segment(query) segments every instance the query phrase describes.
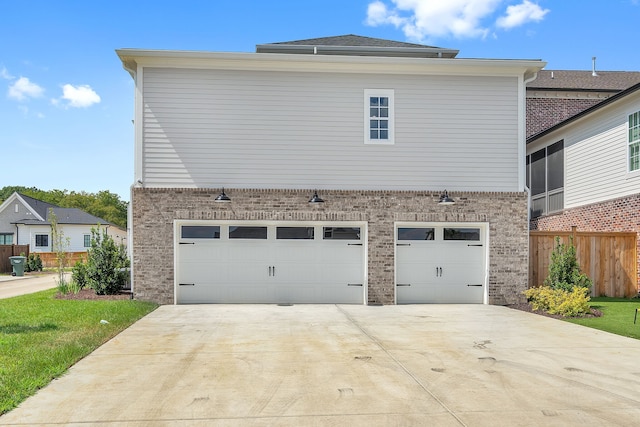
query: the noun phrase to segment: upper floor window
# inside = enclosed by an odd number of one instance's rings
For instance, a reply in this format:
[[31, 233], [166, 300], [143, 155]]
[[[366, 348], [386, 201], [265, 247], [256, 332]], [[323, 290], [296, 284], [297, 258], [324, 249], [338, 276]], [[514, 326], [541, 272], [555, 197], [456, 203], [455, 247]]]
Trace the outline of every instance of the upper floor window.
[[640, 111], [629, 115], [628, 134], [629, 156], [629, 172], [640, 170]]
[[386, 89], [384, 90], [366, 89], [364, 92], [364, 108], [365, 114], [364, 121], [365, 125], [364, 129], [365, 135], [364, 139], [366, 144], [394, 144], [394, 91]]
[[546, 214], [562, 210], [564, 206], [564, 141], [559, 141], [527, 156], [526, 163], [527, 185], [531, 191], [531, 209], [530, 213], [532, 218]]

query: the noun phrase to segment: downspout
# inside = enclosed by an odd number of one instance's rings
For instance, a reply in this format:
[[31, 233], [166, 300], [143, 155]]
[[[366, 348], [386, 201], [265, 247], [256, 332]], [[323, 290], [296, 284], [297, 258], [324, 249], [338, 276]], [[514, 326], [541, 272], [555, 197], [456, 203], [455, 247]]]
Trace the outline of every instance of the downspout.
[[[135, 296], [134, 266], [133, 257], [133, 224], [132, 220], [133, 216], [132, 211], [134, 188], [144, 186], [142, 174], [142, 167], [137, 172], [139, 159], [134, 159], [134, 181], [130, 187], [130, 200], [127, 212], [127, 253], [129, 256], [129, 279], [131, 298]], [[134, 96], [134, 120], [131, 121], [134, 126], [134, 157], [140, 155], [137, 151], [137, 145], [142, 143], [141, 134], [139, 138], [136, 126], [142, 125], [142, 95], [138, 80], [138, 65], [134, 63], [135, 66], [128, 65], [127, 61], [123, 61], [123, 68], [133, 77], [135, 89]]]

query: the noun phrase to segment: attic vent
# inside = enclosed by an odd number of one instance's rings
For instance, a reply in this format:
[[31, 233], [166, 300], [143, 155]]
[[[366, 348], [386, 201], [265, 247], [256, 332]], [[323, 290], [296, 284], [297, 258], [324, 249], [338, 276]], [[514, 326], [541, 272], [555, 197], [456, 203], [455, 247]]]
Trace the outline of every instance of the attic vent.
[[15, 207], [15, 213], [18, 213], [19, 211], [19, 206], [16, 202]]

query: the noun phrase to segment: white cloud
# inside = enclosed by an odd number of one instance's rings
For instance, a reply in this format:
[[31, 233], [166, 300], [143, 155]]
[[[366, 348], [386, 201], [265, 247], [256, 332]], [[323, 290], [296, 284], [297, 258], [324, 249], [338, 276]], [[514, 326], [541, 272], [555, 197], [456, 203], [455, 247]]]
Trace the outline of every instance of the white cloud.
[[[62, 85], [63, 93], [61, 99], [67, 101], [66, 106], [78, 108], [86, 108], [100, 102], [101, 100], [100, 96], [88, 85], [80, 85], [76, 86], [69, 84]], [[59, 100], [51, 100], [54, 105], [59, 105]]]
[[508, 29], [520, 26], [529, 22], [540, 22], [549, 11], [549, 9], [543, 9], [538, 5], [528, 0], [524, 0], [522, 4], [516, 5], [508, 6], [506, 10], [506, 15], [501, 17], [496, 21], [496, 25], [501, 28]]
[[11, 98], [21, 101], [25, 100], [28, 98], [37, 98], [43, 95], [44, 89], [38, 85], [31, 82], [27, 77], [21, 77], [9, 86], [8, 95]]
[[15, 78], [10, 74], [6, 68], [6, 67], [2, 66], [4, 67], [0, 68], [0, 78], [6, 79], [7, 80], [11, 80]]
[[[392, 25], [402, 30], [407, 38], [421, 42], [430, 39], [451, 37], [460, 38], [484, 38], [492, 33], [493, 17], [499, 10], [504, 0], [392, 0], [388, 4], [381, 0], [376, 0], [368, 4], [366, 24], [371, 26]], [[540, 22], [549, 11], [528, 0], [524, 0], [521, 4], [514, 6], [508, 6], [502, 17], [495, 23], [498, 27], [507, 29], [533, 21]]]

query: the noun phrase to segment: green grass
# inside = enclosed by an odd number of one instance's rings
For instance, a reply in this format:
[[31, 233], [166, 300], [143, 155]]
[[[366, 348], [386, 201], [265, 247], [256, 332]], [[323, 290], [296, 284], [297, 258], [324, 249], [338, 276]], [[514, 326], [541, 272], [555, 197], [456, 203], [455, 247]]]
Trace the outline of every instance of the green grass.
[[[156, 304], [130, 300], [102, 301], [58, 300], [54, 298], [56, 289], [0, 300], [0, 414], [7, 413], [21, 402], [54, 379], [66, 372], [68, 368], [114, 336], [156, 308]], [[104, 325], [99, 322], [104, 319], [110, 323]]]
[[565, 319], [569, 322], [589, 327], [636, 339], [640, 339], [640, 312], [636, 324], [634, 324], [634, 319], [635, 309], [640, 307], [640, 299], [628, 299], [601, 297], [591, 298], [591, 307], [599, 310], [603, 312], [603, 316], [594, 318], [577, 318]]

